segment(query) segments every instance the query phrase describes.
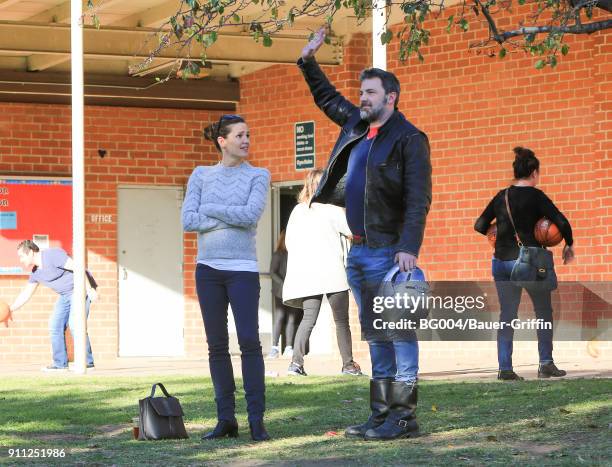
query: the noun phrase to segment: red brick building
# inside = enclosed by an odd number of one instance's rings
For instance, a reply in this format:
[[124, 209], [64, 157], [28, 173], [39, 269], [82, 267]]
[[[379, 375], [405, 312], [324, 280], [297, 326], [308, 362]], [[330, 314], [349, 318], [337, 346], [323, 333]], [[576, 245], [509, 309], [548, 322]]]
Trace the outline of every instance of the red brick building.
[[[555, 69], [534, 70], [534, 58], [511, 52], [503, 61], [469, 49], [468, 43], [485, 34], [482, 28], [463, 34], [445, 32], [446, 20], [430, 21], [431, 42], [423, 51], [425, 62], [397, 62], [397, 43], [388, 46], [389, 70], [397, 74], [402, 86], [399, 107], [409, 120], [426, 132], [431, 140], [434, 196], [420, 261], [432, 280], [489, 280], [491, 250], [485, 239], [473, 231], [473, 223], [492, 195], [511, 180], [512, 147], [522, 144], [534, 150], [542, 164], [541, 186], [570, 220], [574, 230], [577, 263], [556, 267], [561, 280], [612, 281], [612, 32], [567, 38], [572, 48]], [[97, 361], [117, 358], [119, 346], [118, 192], [121, 186], [161, 186], [183, 188], [194, 166], [218, 160], [213, 145], [202, 140], [201, 129], [225, 111], [87, 106], [86, 111], [86, 237], [88, 266], [99, 281], [102, 300], [94, 305], [88, 326]], [[294, 170], [294, 122], [314, 120], [316, 127], [316, 166], [323, 167], [339, 130], [316, 108], [296, 66], [277, 65], [241, 77], [237, 112], [245, 116], [251, 130], [251, 163], [271, 170], [273, 184], [301, 180], [305, 174]], [[70, 176], [70, 107], [61, 104], [0, 103], [0, 175]], [[32, 301], [16, 313], [11, 328], [0, 327], [0, 362], [46, 362], [50, 355], [46, 323], [55, 298], [52, 292], [39, 290]], [[184, 356], [205, 357], [206, 349], [194, 283], [195, 236], [184, 234]], [[370, 65], [371, 43], [368, 35], [355, 35], [345, 47], [342, 65], [323, 67], [333, 83], [348, 97], [357, 101], [360, 70]], [[23, 276], [0, 276], [0, 298], [11, 302], [25, 281]], [[92, 223], [92, 215], [110, 215], [111, 223]], [[363, 343], [355, 342], [359, 357], [365, 350]], [[449, 343], [444, 347], [450, 352], [462, 345]], [[98, 149], [107, 149], [107, 157], [99, 158]], [[553, 250], [559, 261], [561, 246]]]

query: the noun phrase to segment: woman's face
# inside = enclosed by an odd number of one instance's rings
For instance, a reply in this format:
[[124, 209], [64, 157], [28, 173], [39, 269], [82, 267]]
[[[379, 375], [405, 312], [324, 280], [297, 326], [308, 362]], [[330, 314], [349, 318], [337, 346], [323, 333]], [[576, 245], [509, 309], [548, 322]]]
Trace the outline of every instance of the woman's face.
[[250, 136], [248, 126], [246, 123], [240, 122], [241, 123], [236, 123], [229, 126], [229, 134], [225, 137], [220, 136], [218, 139], [219, 144], [223, 151], [224, 155], [242, 158], [246, 158], [248, 156], [249, 144], [249, 140]]

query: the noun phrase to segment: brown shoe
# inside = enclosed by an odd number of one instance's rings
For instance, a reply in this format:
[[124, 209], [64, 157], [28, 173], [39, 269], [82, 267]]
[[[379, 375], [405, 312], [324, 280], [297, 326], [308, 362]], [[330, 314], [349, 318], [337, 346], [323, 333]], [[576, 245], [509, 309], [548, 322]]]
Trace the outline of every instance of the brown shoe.
[[540, 364], [538, 370], [538, 378], [561, 377], [567, 375], [566, 371], [558, 369], [555, 364], [552, 362], [547, 364]]
[[525, 379], [523, 378], [518, 375], [512, 370], [499, 370], [497, 378], [498, 380], [511, 381], [522, 381]]

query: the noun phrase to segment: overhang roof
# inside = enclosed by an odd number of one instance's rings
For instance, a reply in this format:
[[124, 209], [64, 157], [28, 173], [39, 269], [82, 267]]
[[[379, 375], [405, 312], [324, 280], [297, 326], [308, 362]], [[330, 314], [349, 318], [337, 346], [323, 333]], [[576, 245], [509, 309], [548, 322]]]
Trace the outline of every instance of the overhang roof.
[[[90, 103], [113, 104], [113, 98], [117, 98], [115, 105], [126, 105], [126, 92], [111, 92], [112, 89], [142, 88], [155, 83], [155, 77], [165, 77], [180, 55], [177, 49], [165, 50], [135, 76], [130, 76], [129, 67], [142, 63], [149, 53], [148, 44], [155, 43], [155, 32], [180, 7], [180, 0], [94, 0], [95, 12], [99, 19], [101, 27], [86, 26], [84, 30], [84, 63], [86, 78], [86, 100]], [[46, 0], [0, 0], [0, 100], [36, 101], [38, 96], [56, 96], [48, 102], [66, 102], [70, 68], [70, 1]], [[292, 28], [274, 36], [272, 47], [265, 47], [260, 43], [256, 43], [242, 26], [222, 29], [217, 42], [207, 50], [207, 59], [213, 67], [205, 70], [208, 77], [198, 80], [190, 80], [182, 86], [192, 88], [192, 94], [202, 95], [191, 100], [179, 100], [182, 107], [214, 108], [231, 108], [239, 99], [237, 79], [244, 75], [275, 64], [294, 64], [309, 34], [324, 21], [318, 18], [297, 19]], [[366, 32], [370, 30], [370, 20], [359, 24], [344, 12], [334, 20], [334, 38], [331, 45], [324, 45], [317, 57], [322, 64], [342, 64], [343, 46], [354, 32]], [[167, 83], [155, 87], [150, 96], [160, 94], [150, 105], [157, 105], [167, 96], [166, 106], [173, 106], [172, 91], [166, 96]], [[243, 12], [245, 19], [257, 18], [260, 6], [252, 5]], [[101, 91], [105, 77], [114, 80], [114, 88], [106, 83], [105, 92]], [[140, 90], [140, 99], [134, 99], [134, 105], [146, 105]], [[220, 93], [211, 92], [220, 82], [225, 86]], [[196, 59], [200, 56], [199, 50], [192, 48], [190, 56]], [[83, 0], [83, 11], [88, 13], [87, 0]], [[287, 8], [298, 1], [287, 1]], [[63, 83], [63, 87], [53, 84]], [[232, 82], [235, 90], [231, 91]]]

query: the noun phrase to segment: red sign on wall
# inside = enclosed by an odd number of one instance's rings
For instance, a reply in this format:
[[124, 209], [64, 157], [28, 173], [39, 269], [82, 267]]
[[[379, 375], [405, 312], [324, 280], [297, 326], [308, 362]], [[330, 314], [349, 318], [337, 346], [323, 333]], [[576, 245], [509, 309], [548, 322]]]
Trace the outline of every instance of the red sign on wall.
[[0, 176], [0, 274], [6, 275], [13, 274], [29, 274], [31, 271], [24, 271], [19, 263], [16, 252], [17, 246], [22, 240], [33, 240], [40, 248], [60, 247], [67, 251], [70, 256], [72, 245], [72, 183], [70, 179], [60, 178], [55, 179], [6, 177]]

